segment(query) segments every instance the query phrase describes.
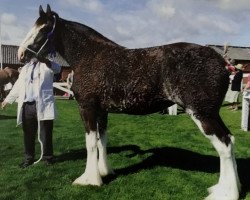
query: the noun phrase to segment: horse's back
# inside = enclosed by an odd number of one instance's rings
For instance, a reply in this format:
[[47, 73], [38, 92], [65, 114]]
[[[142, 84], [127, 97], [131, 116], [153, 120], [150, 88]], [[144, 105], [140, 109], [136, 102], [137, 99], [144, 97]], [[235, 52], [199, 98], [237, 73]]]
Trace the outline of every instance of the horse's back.
[[184, 107], [193, 107], [199, 112], [207, 112], [204, 104], [215, 109], [207, 109], [212, 113], [217, 112], [222, 102], [228, 87], [229, 79], [228, 73], [225, 68], [225, 64], [224, 60], [219, 54], [209, 47], [188, 43], [176, 43], [172, 44], [149, 48], [133, 49], [115, 48], [111, 51], [103, 51], [97, 56], [98, 60], [94, 62], [85, 64], [89, 68], [78, 68], [80, 71], [76, 73], [74, 89], [80, 91], [79, 98], [83, 100], [90, 94], [98, 96], [103, 105], [108, 108], [109, 111], [122, 112], [134, 114], [145, 114], [159, 111], [170, 105], [174, 102]]

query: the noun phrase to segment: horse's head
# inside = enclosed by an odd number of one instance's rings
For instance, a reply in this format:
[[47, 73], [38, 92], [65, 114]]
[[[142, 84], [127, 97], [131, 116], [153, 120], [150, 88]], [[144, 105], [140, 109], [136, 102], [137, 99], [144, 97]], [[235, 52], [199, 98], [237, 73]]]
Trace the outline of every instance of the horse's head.
[[21, 44], [18, 50], [18, 58], [21, 62], [25, 62], [30, 60], [32, 57], [37, 56], [45, 56], [49, 53], [53, 51], [54, 51], [54, 44], [53, 46], [54, 35], [56, 24], [58, 17], [58, 16], [55, 12], [51, 11], [51, 9], [49, 5], [47, 5], [47, 9], [45, 13], [41, 5], [39, 8], [39, 17], [36, 21], [34, 25], [25, 38]]

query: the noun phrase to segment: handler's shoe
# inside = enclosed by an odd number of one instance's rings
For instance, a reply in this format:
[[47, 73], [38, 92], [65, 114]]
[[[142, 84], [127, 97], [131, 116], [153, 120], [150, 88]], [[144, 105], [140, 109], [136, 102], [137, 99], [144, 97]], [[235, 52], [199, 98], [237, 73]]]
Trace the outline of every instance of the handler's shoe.
[[34, 163], [34, 161], [32, 160], [26, 160], [20, 164], [19, 163], [19, 167], [23, 169], [26, 168]]
[[237, 111], [238, 110], [238, 106], [236, 106], [231, 110], [233, 111]]
[[48, 159], [45, 159], [43, 160], [44, 162], [47, 166], [55, 164], [54, 163], [54, 159], [52, 158]]

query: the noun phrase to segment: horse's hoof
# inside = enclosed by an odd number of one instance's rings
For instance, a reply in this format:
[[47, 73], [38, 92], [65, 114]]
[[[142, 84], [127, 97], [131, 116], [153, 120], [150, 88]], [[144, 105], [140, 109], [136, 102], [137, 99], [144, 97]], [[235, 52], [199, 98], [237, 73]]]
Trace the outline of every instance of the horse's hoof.
[[217, 184], [213, 186], [212, 186], [207, 189], [208, 193], [211, 194], [217, 190], [218, 184]]
[[83, 186], [88, 185], [101, 186], [102, 184], [102, 182], [101, 177], [93, 177], [89, 176], [84, 173], [84, 174], [77, 178], [72, 184], [75, 185], [81, 185]]
[[238, 200], [238, 197], [234, 197], [224, 196], [217, 196], [219, 195], [212, 193], [214, 194], [210, 194], [207, 198], [206, 196], [205, 200]]
[[208, 187], [209, 196], [204, 199], [207, 200], [238, 200], [239, 198], [239, 193], [235, 190], [231, 189], [233, 188], [223, 186], [219, 184], [217, 184], [213, 186], [209, 188]]

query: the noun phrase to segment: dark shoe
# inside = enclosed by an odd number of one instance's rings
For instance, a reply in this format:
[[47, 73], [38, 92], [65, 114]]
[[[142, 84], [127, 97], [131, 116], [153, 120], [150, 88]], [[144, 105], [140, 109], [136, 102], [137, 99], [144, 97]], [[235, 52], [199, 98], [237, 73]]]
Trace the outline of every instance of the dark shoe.
[[32, 160], [26, 160], [20, 164], [19, 163], [19, 167], [23, 169], [26, 168], [34, 163], [34, 161]]
[[43, 160], [45, 164], [49, 166], [49, 165], [53, 165], [54, 164], [54, 160], [52, 159], [46, 159], [44, 160]]

